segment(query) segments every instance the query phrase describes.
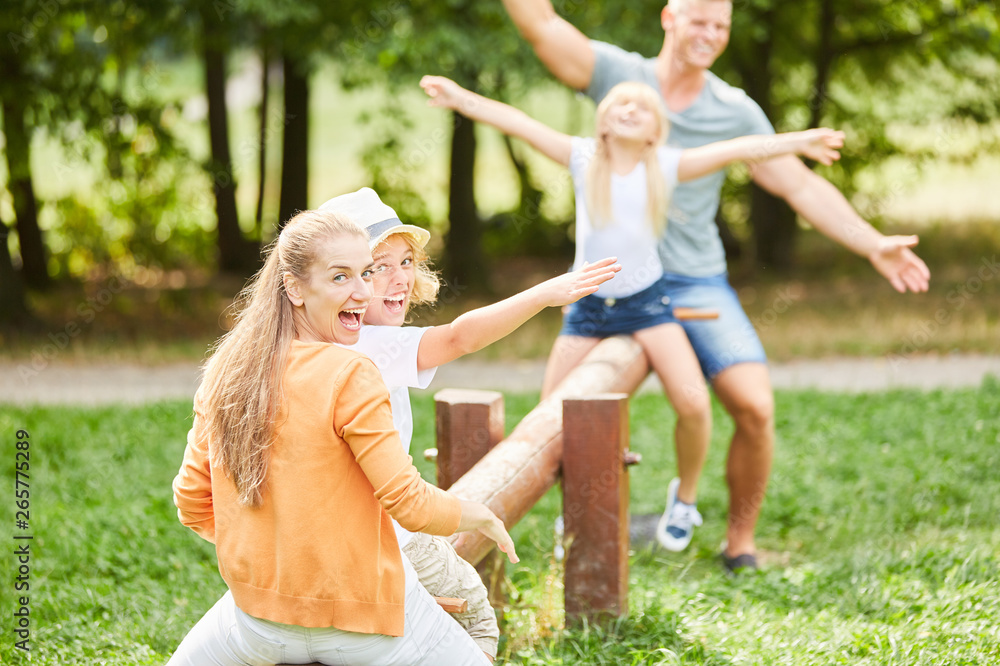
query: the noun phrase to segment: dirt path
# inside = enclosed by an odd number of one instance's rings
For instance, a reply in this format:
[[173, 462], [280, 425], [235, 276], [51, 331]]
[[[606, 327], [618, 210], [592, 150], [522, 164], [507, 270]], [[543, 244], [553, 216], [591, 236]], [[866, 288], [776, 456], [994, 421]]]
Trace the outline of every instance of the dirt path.
[[[198, 370], [195, 364], [178, 364], [147, 367], [123, 364], [70, 365], [50, 364], [44, 367], [34, 367], [29, 363], [2, 361], [0, 365], [0, 403], [101, 405], [118, 403], [135, 404], [167, 399], [191, 399], [198, 384]], [[990, 374], [1000, 377], [1000, 356], [970, 355], [918, 357], [840, 358], [771, 364], [772, 382], [777, 389], [815, 388], [822, 390], [848, 392], [880, 391], [893, 388], [914, 388], [923, 390], [977, 386]], [[536, 391], [540, 387], [544, 368], [544, 361], [504, 362], [456, 361], [440, 369], [428, 392], [433, 392], [447, 387], [492, 389], [510, 392]], [[654, 378], [650, 378], [640, 390], [660, 390]]]

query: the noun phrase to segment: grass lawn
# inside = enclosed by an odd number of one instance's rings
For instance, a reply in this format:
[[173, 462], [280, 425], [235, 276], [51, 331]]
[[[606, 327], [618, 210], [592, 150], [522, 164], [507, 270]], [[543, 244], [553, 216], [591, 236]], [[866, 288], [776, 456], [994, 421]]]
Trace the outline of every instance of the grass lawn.
[[[724, 530], [726, 495], [721, 473], [730, 426], [717, 408], [713, 447], [698, 502], [706, 520], [687, 553], [671, 554], [645, 546], [631, 558], [630, 614], [614, 625], [562, 630], [560, 574], [553, 557], [552, 523], [559, 510], [559, 495], [551, 492], [514, 530], [522, 563], [508, 566], [509, 597], [500, 662], [523, 664], [985, 664], [1000, 662], [1000, 533], [995, 529], [1000, 509], [1000, 382], [989, 380], [977, 390], [846, 395], [809, 392], [779, 392], [775, 468], [758, 532], [764, 570], [735, 580], [724, 576], [715, 558]], [[0, 408], [0, 427], [11, 464], [3, 465], [4, 488], [12, 489], [17, 430], [30, 432], [32, 664], [163, 664], [184, 634], [224, 591], [211, 547], [177, 523], [169, 486], [181, 458], [191, 405], [173, 402], [138, 408]], [[632, 511], [639, 514], [658, 512], [671, 474], [673, 418], [660, 395], [643, 394], [631, 402], [632, 448], [644, 454], [643, 463], [632, 470]], [[14, 559], [14, 499], [4, 504], [9, 536], [3, 590], [4, 641], [0, 645], [0, 663], [27, 663], [12, 639]], [[432, 441], [432, 398], [415, 398], [415, 450]], [[536, 402], [536, 395], [507, 396], [509, 428]], [[431, 465], [417, 460], [426, 476]]]

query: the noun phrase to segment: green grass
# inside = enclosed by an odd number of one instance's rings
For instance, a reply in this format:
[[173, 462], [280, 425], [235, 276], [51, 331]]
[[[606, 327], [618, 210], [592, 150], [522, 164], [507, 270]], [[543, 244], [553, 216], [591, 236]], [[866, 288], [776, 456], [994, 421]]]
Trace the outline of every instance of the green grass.
[[[721, 475], [730, 425], [716, 405], [716, 429], [698, 503], [706, 521], [688, 551], [677, 555], [641, 546], [631, 557], [629, 615], [615, 623], [569, 630], [562, 627], [560, 574], [552, 555], [552, 523], [559, 510], [559, 494], [551, 491], [514, 530], [522, 563], [508, 566], [509, 590], [500, 661], [515, 664], [983, 664], [1000, 662], [1000, 632], [994, 619], [1000, 603], [1000, 535], [995, 528], [1000, 509], [1000, 382], [989, 380], [976, 390], [845, 395], [810, 392], [778, 392], [776, 462], [757, 537], [765, 567], [761, 573], [736, 579], [725, 577], [715, 558], [724, 530], [726, 495]], [[189, 403], [165, 403], [145, 407], [88, 409], [0, 407], [0, 430], [11, 462], [18, 428], [31, 434], [32, 618], [33, 664], [161, 664], [191, 626], [225, 589], [216, 569], [213, 549], [177, 523], [169, 486], [180, 461], [191, 410]], [[659, 394], [642, 394], [631, 402], [631, 446], [645, 457], [631, 472], [633, 514], [661, 511], [664, 490], [672, 474], [672, 414]], [[415, 397], [415, 452], [433, 440], [433, 409], [430, 395]], [[536, 395], [507, 396], [508, 429], [536, 403]], [[3, 622], [12, 622], [11, 555], [4, 559]], [[25, 662], [6, 628], [0, 652], [1, 663]], [[13, 489], [12, 463], [3, 468], [4, 488]], [[13, 526], [13, 500], [5, 502], [5, 524]], [[418, 465], [427, 476], [432, 470], [418, 455]]]

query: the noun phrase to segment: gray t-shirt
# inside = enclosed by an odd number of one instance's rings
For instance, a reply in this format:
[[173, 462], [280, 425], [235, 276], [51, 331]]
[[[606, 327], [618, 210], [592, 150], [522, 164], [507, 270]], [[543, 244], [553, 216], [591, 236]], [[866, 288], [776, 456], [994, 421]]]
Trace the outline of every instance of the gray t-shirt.
[[[719, 275], [726, 271], [725, 254], [715, 221], [726, 171], [722, 170], [702, 178], [679, 184], [674, 191], [668, 215], [668, 226], [659, 244], [661, 262], [666, 271], [696, 277]], [[667, 142], [670, 146], [689, 148], [747, 135], [774, 134], [774, 129], [759, 106], [742, 90], [729, 85], [707, 70], [706, 84], [693, 104], [679, 113], [668, 111], [671, 126]], [[600, 41], [591, 41], [596, 60], [590, 85], [585, 93], [598, 104], [615, 84], [625, 81], [640, 81], [650, 85], [659, 92], [660, 88], [655, 72], [655, 60]]]

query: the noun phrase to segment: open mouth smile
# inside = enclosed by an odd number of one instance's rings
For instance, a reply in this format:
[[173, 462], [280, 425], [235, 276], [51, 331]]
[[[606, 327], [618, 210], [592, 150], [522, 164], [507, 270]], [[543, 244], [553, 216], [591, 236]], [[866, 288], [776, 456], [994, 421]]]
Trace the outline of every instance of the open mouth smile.
[[383, 307], [389, 312], [395, 314], [403, 311], [405, 300], [405, 295], [399, 295], [397, 296], [387, 296], [383, 298]]
[[353, 309], [349, 309], [339, 312], [338, 318], [342, 325], [347, 329], [351, 331], [355, 331], [360, 330], [362, 323], [362, 318], [367, 308], [355, 308]]

